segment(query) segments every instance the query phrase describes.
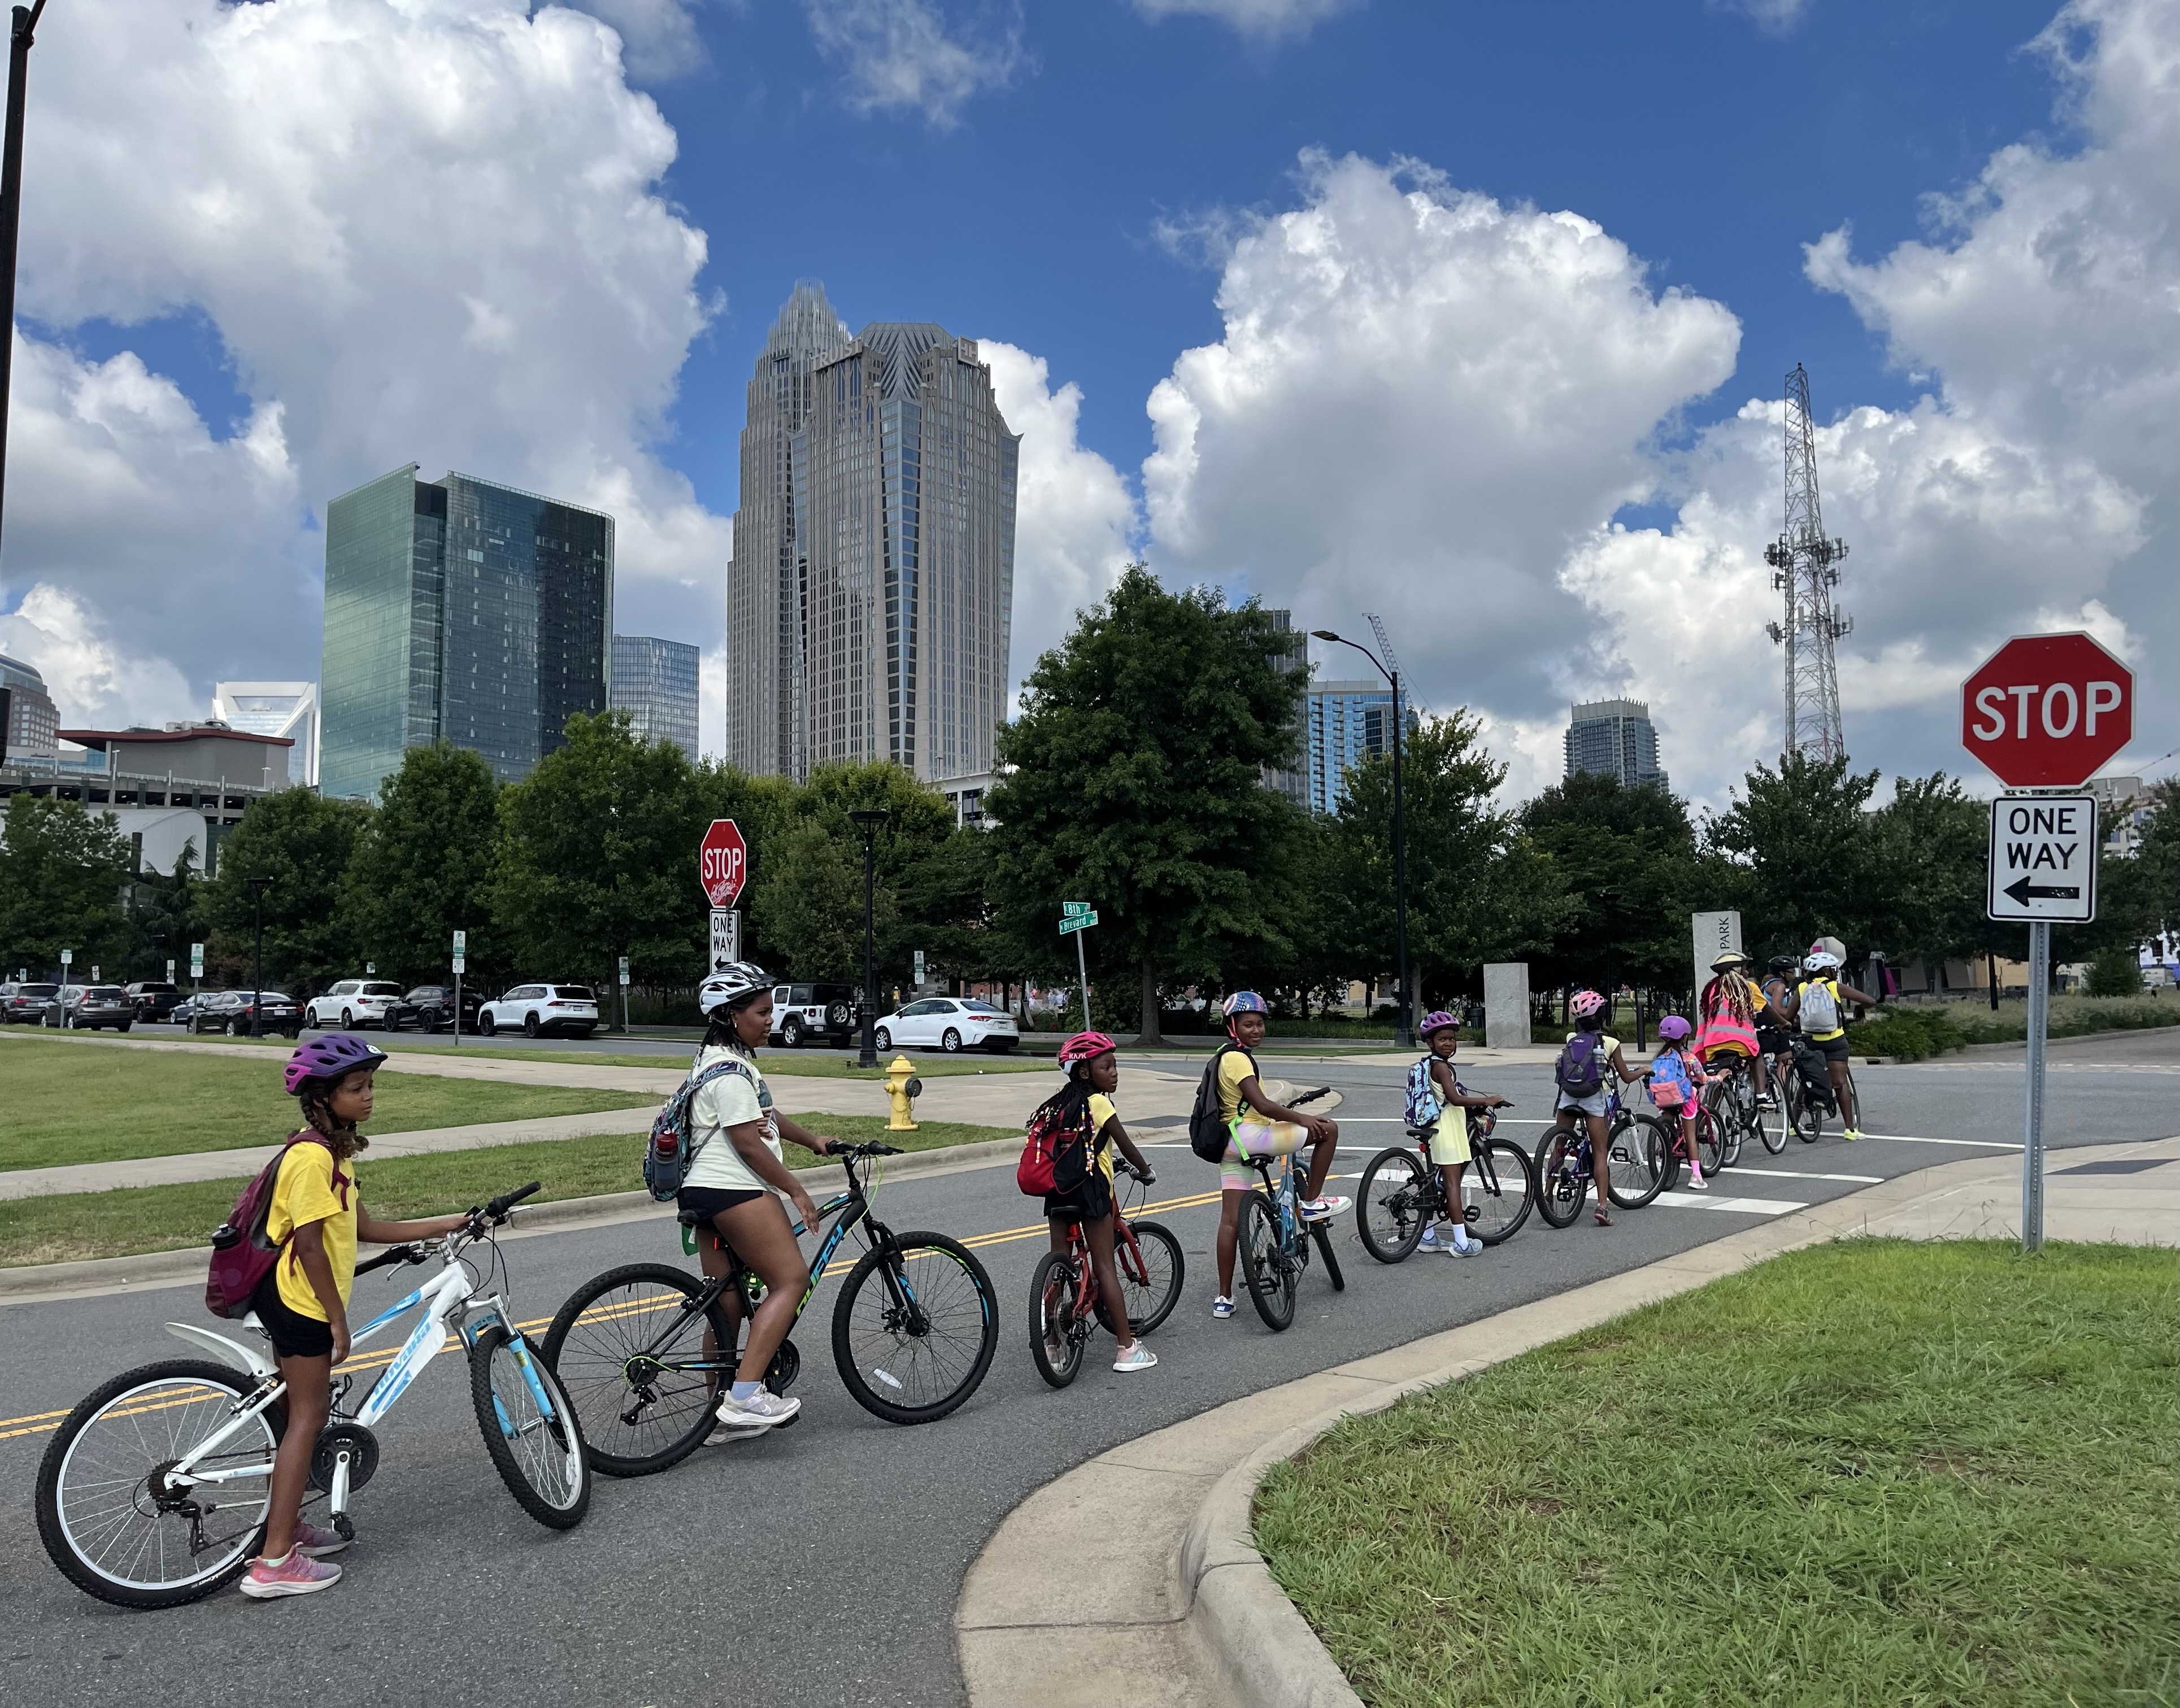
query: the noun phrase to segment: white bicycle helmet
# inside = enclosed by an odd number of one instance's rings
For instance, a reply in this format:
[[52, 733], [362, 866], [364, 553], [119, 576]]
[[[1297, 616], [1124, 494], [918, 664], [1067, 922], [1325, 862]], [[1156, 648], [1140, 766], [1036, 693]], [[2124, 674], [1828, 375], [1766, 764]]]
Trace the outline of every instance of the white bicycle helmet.
[[707, 1019], [718, 1014], [756, 992], [770, 988], [775, 981], [764, 969], [749, 962], [730, 962], [721, 966], [705, 979], [698, 991], [699, 1008]]
[[1840, 964], [1838, 958], [1828, 951], [1819, 949], [1812, 952], [1805, 958], [1804, 967], [1810, 973], [1837, 971]]

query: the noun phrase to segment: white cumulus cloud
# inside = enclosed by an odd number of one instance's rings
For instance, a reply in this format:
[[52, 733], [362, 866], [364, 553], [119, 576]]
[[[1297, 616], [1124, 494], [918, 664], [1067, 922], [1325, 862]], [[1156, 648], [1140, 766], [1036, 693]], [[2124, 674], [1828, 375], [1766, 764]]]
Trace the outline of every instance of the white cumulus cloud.
[[1023, 45], [1020, 0], [997, 0], [952, 17], [936, 0], [802, 0], [819, 51], [845, 72], [847, 105], [860, 113], [916, 110], [939, 129], [952, 128], [966, 102], [985, 91], [1005, 88], [1030, 63]]
[[1191, 14], [1205, 16], [1228, 25], [1246, 37], [1266, 43], [1303, 36], [1322, 20], [1361, 3], [1361, 0], [1134, 0], [1137, 12], [1153, 20], [1175, 15]]

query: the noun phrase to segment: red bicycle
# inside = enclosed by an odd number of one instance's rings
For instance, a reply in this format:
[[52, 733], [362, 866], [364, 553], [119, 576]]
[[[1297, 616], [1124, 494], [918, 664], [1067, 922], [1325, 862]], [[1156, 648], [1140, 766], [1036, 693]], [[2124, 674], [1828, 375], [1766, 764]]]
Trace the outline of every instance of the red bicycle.
[[[1082, 1223], [1075, 1220], [1068, 1223], [1069, 1245], [1065, 1251], [1047, 1250], [1032, 1273], [1029, 1306], [1029, 1323], [1033, 1359], [1043, 1379], [1054, 1388], [1065, 1387], [1078, 1375], [1094, 1323], [1112, 1331]], [[1139, 1207], [1145, 1178], [1123, 1162], [1116, 1172], [1128, 1178], [1136, 1203], [1115, 1205], [1114, 1261], [1121, 1282], [1129, 1323], [1138, 1336], [1155, 1330], [1170, 1314], [1181, 1296], [1186, 1265], [1179, 1239], [1160, 1223], [1136, 1218], [1128, 1212]]]

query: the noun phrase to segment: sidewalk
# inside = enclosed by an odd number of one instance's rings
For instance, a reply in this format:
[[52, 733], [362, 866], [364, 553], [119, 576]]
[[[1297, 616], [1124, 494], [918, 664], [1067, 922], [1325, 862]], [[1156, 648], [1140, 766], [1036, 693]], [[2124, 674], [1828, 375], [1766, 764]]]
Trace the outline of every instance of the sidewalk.
[[[1408, 1393], [1473, 1374], [1521, 1353], [1794, 1249], [1860, 1233], [1919, 1238], [2012, 1237], [2018, 1233], [2019, 1159], [1981, 1157], [1926, 1169], [1743, 1231], [1677, 1256], [1233, 1402], [1109, 1451], [1032, 1494], [1002, 1522], [966, 1573], [955, 1615], [957, 1649], [972, 1708], [1105, 1708], [1117, 1667], [1126, 1667], [1131, 1708], [1362, 1708], [1358, 1698], [1273, 1579], [1250, 1540], [1256, 1483], [1270, 1466], [1302, 1451], [1346, 1415], [1385, 1409]], [[2047, 1238], [2180, 1244], [2180, 1137], [2056, 1152], [2046, 1181]]]

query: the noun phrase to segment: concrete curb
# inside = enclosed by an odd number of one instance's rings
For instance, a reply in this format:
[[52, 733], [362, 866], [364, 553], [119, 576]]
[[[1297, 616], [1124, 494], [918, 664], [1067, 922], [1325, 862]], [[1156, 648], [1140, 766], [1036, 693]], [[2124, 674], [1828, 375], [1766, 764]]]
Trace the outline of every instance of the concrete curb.
[[[1101, 1656], [1121, 1635], [1141, 1660], [1144, 1701], [1208, 1708], [1362, 1708], [1361, 1700], [1253, 1546], [1253, 1495], [1269, 1468], [1299, 1453], [1337, 1425], [1793, 1249], [1863, 1233], [1974, 1234], [1985, 1231], [1974, 1218], [1952, 1227], [1954, 1204], [2012, 1160], [1979, 1157], [1931, 1167], [1733, 1233], [1674, 1256], [1239, 1399], [1111, 1449], [1035, 1491], [1002, 1521], [965, 1576], [955, 1616], [956, 1648], [972, 1708], [1074, 1708], [1079, 1697], [1054, 1680], [1056, 1661]], [[1104, 1584], [1101, 1603], [1071, 1620], [1026, 1603], [1020, 1586], [1095, 1573], [1109, 1556], [1101, 1544], [1115, 1499], [1134, 1497], [1138, 1527], [1109, 1568], [1122, 1578], [1157, 1546], [1148, 1529], [1175, 1536], [1161, 1583]], [[2069, 1162], [2092, 1162], [2180, 1144], [2171, 1139], [2069, 1149]], [[1161, 1523], [1139, 1491], [1148, 1478], [1176, 1508], [1193, 1493], [1196, 1504]]]
[[[208, 1247], [192, 1246], [138, 1255], [0, 1268], [0, 1307], [200, 1282], [206, 1274]], [[655, 1202], [645, 1190], [553, 1200], [523, 1211], [503, 1237], [517, 1238], [644, 1219], [671, 1220], [672, 1209]], [[915, 1152], [886, 1161], [884, 1178], [888, 1184], [1013, 1163], [1021, 1156], [1020, 1142], [1008, 1138]], [[793, 1172], [817, 1197], [840, 1184], [838, 1167], [825, 1166]]]

